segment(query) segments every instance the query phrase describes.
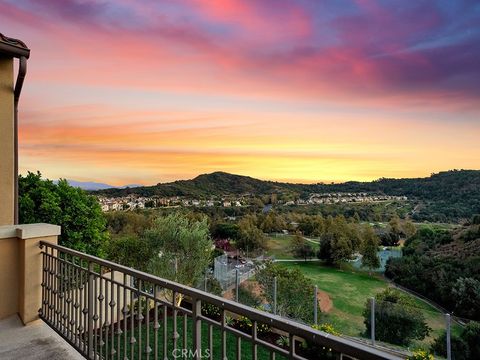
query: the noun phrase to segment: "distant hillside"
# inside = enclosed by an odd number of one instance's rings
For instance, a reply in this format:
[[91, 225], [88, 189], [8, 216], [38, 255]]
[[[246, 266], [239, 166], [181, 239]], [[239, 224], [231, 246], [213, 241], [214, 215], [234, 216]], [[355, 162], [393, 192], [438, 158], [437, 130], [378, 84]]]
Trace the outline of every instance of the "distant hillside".
[[447, 221], [451, 219], [469, 219], [472, 215], [480, 213], [480, 170], [453, 170], [438, 173], [426, 178], [398, 179], [381, 179], [371, 182], [350, 182], [342, 184], [323, 186], [323, 189], [330, 189], [330, 191], [349, 191], [356, 192], [360, 191], [375, 192], [380, 192], [389, 195], [405, 195], [411, 199], [422, 201], [421, 211], [413, 214], [414, 219], [418, 220]]
[[205, 197], [229, 195], [237, 195], [249, 193], [256, 195], [289, 192], [312, 192], [312, 185], [283, 183], [256, 179], [251, 177], [231, 174], [223, 172], [216, 172], [208, 174], [202, 174], [191, 180], [180, 180], [169, 183], [162, 183], [152, 186], [144, 186], [128, 189], [121, 189], [115, 188], [103, 190], [97, 193], [110, 196], [122, 196], [130, 194], [138, 194], [144, 196], [180, 196]]
[[390, 195], [405, 195], [411, 199], [421, 202], [421, 207], [412, 216], [417, 220], [445, 221], [453, 219], [470, 218], [473, 214], [480, 213], [480, 170], [453, 170], [435, 174], [425, 178], [388, 179], [384, 178], [370, 182], [348, 182], [340, 184], [294, 184], [260, 180], [249, 177], [220, 172], [200, 175], [191, 180], [183, 180], [151, 186], [142, 186], [134, 188], [120, 189], [116, 188], [101, 190], [95, 194], [118, 197], [133, 194], [144, 196], [185, 196], [201, 198], [206, 198], [214, 196], [237, 195], [248, 193], [255, 195], [290, 193], [296, 193], [304, 197], [311, 193], [334, 192], [366, 192]]
[[[130, 184], [132, 185], [126, 185], [122, 187], [115, 187], [111, 185], [105, 183], [93, 182], [85, 182], [68, 179], [67, 180], [68, 182], [71, 186], [80, 188], [84, 190], [94, 191], [99, 190], [109, 189], [116, 188], [121, 189], [129, 187], [137, 187], [141, 185]], [[54, 181], [55, 183], [58, 181]]]

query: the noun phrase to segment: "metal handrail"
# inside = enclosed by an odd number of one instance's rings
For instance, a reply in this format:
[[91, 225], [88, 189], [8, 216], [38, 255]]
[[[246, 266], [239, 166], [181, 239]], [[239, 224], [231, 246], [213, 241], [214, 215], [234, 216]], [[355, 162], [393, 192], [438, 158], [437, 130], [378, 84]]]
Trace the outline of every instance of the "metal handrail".
[[[95, 272], [93, 268], [94, 265], [108, 269], [112, 272], [119, 272], [125, 276], [129, 276], [144, 283], [149, 283], [159, 287], [190, 298], [192, 302], [192, 310], [187, 312], [192, 315], [195, 324], [204, 321], [209, 324], [211, 320], [202, 315], [200, 308], [203, 302], [217, 306], [223, 313], [227, 312], [247, 317], [254, 323], [266, 324], [282, 332], [290, 334], [291, 339], [296, 337], [333, 350], [333, 351], [359, 359], [389, 359], [396, 360], [402, 358], [397, 356], [358, 342], [316, 330], [310, 327], [227, 299], [190, 287], [115, 263], [62, 246], [40, 241], [40, 248], [46, 248], [43, 253], [47, 263], [44, 267], [45, 278], [51, 275], [59, 277], [54, 272], [58, 270], [57, 266], [53, 270], [48, 265], [48, 257], [55, 258], [58, 263], [64, 262], [72, 266], [74, 272], [74, 266], [87, 273], [89, 279], [99, 278], [106, 280], [101, 273]], [[257, 338], [256, 331], [252, 331], [252, 335], [247, 337], [252, 344], [271, 347], [281, 355], [286, 350], [273, 344], [268, 345], [262, 340]], [[89, 268], [69, 263], [64, 259], [60, 259], [59, 254], [67, 254], [87, 263]], [[139, 290], [131, 290], [127, 286], [116, 283], [117, 288], [121, 286], [132, 293], [136, 292], [147, 300], [148, 296]], [[223, 320], [219, 323], [222, 327], [222, 332], [224, 325], [231, 334], [239, 331], [225, 325], [225, 315], [221, 315]], [[50, 321], [44, 313], [40, 315], [51, 327], [55, 326], [54, 322]], [[91, 310], [93, 298], [93, 294], [88, 294], [89, 304], [88, 308]], [[52, 291], [52, 286], [48, 285], [49, 280], [45, 280], [42, 285]], [[201, 341], [198, 334], [194, 334], [194, 343]], [[173, 303], [168, 305], [177, 310], [184, 311]], [[289, 358], [301, 359], [301, 357], [291, 353]], [[197, 325], [194, 325], [194, 333], [199, 332]], [[63, 336], [61, 329], [54, 329]], [[45, 305], [49, 299], [43, 299]], [[111, 284], [115, 283], [112, 275]], [[47, 310], [52, 306], [49, 302]], [[94, 292], [91, 287], [89, 292]], [[54, 309], [58, 314], [59, 309]], [[234, 334], [243, 336], [245, 334]], [[62, 314], [65, 318], [68, 315]], [[50, 254], [47, 249], [51, 249]], [[96, 358], [95, 353], [92, 358]]]

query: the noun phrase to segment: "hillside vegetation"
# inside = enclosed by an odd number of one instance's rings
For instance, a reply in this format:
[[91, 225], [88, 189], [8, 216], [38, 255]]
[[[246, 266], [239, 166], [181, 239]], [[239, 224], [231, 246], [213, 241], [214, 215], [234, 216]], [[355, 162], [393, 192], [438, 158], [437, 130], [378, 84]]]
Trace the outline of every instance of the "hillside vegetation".
[[389, 260], [387, 264], [385, 275], [400, 284], [422, 294], [446, 307], [449, 311], [453, 311], [456, 315], [480, 321], [480, 216], [476, 216], [470, 223], [452, 231], [425, 228], [421, 229], [412, 237], [407, 240], [403, 249], [403, 257]]
[[301, 184], [283, 183], [256, 179], [246, 176], [235, 175], [221, 172], [200, 175], [191, 180], [181, 180], [169, 183], [160, 183], [156, 185], [121, 189], [109, 189], [97, 191], [95, 194], [118, 197], [134, 194], [142, 196], [184, 196], [196, 198], [205, 198], [249, 194], [255, 196], [259, 196], [267, 194], [292, 194], [298, 197], [305, 198], [312, 193], [345, 192], [364, 192], [389, 195], [406, 196], [418, 205], [411, 215], [414, 220], [422, 221], [426, 220], [440, 222], [457, 221], [470, 218], [475, 214], [480, 213], [480, 170], [453, 170], [434, 174], [425, 178], [390, 179], [384, 178], [370, 182], [349, 182], [338, 184]]

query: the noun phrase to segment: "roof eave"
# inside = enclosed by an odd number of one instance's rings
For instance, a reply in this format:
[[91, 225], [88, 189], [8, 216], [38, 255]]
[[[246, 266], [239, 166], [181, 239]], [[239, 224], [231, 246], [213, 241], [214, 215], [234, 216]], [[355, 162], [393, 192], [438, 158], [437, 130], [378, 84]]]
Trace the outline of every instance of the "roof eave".
[[30, 54], [30, 50], [22, 41], [15, 39], [7, 37], [0, 33], [0, 54], [4, 54], [10, 56], [19, 58], [22, 57], [29, 58]]

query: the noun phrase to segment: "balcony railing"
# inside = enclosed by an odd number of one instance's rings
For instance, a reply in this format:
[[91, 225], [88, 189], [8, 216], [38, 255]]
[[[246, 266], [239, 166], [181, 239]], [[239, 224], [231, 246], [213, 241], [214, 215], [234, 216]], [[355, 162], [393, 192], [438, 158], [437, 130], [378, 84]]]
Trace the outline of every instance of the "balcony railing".
[[316, 359], [327, 357], [333, 359], [400, 359], [394, 355], [354, 341], [315, 330], [307, 326], [192, 288], [51, 243], [41, 242], [43, 267], [42, 272], [42, 306], [40, 310], [40, 317], [85, 357], [91, 359], [167, 359], [184, 358], [207, 359]]

